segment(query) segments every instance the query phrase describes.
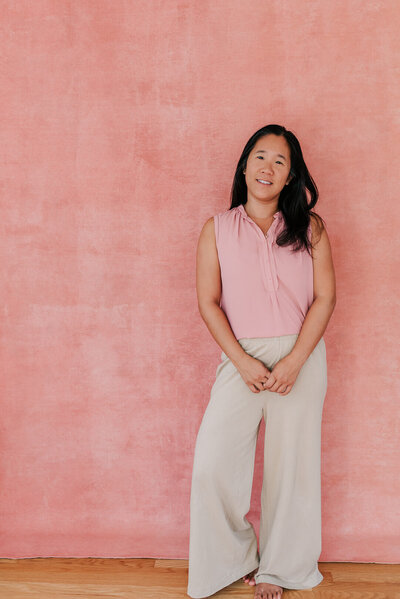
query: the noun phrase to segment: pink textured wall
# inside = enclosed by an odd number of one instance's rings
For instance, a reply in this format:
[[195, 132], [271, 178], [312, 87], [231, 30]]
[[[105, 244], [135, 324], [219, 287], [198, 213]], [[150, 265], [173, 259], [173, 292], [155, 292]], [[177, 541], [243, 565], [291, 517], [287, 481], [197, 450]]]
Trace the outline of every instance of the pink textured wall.
[[[267, 123], [282, 123], [299, 135], [306, 161], [321, 191], [318, 210], [327, 222], [337, 274], [337, 305], [325, 335], [328, 360], [328, 392], [324, 408], [322, 456], [323, 560], [396, 562], [400, 560], [398, 500], [399, 372], [399, 145], [399, 63], [399, 5], [397, 1], [219, 1], [11, 1], [1, 6], [1, 240], [1, 520], [0, 553], [1, 557], [68, 556], [188, 557], [190, 482], [195, 439], [213, 381], [220, 351], [198, 314], [195, 287], [195, 250], [200, 229], [208, 217], [229, 207], [229, 194], [237, 159], [250, 134]], [[258, 526], [258, 496], [261, 486], [262, 436], [258, 448], [251, 519]]]

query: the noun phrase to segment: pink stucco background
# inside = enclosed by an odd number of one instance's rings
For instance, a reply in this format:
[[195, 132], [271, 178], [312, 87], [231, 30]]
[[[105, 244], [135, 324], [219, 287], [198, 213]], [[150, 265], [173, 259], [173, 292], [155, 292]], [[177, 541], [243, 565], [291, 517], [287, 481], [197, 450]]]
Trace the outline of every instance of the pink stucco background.
[[[1, 299], [0, 303], [1, 431], [0, 557], [70, 556], [188, 558], [190, 485], [195, 441], [221, 352], [198, 313], [195, 285], [195, 254], [198, 235], [207, 218], [229, 207], [229, 194], [239, 153], [252, 133], [267, 123], [282, 123], [299, 137], [307, 164], [321, 192], [317, 210], [327, 222], [337, 276], [337, 305], [325, 334], [328, 363], [328, 391], [324, 406], [322, 436], [322, 475], [323, 561], [399, 562], [400, 554], [399, 475], [399, 274], [400, 270], [399, 135], [399, 3], [395, 1], [191, 1], [6, 1], [1, 3]], [[264, 423], [260, 429], [250, 519], [258, 529]]]

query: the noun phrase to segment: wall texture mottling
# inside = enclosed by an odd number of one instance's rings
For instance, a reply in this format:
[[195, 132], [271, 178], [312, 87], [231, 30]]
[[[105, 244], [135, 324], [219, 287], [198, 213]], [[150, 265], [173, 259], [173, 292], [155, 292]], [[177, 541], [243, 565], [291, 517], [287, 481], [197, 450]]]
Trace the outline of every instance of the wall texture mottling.
[[[398, 1], [216, 1], [18, 1], [7, 0], [1, 6], [1, 235], [0, 340], [1, 442], [0, 557], [77, 556], [188, 558], [190, 481], [196, 435], [213, 383], [220, 350], [198, 314], [195, 284], [195, 250], [200, 229], [210, 216], [229, 207], [229, 195], [236, 164], [245, 142], [256, 129], [269, 123], [283, 124], [300, 138], [306, 162], [321, 192], [317, 210], [326, 220], [336, 269], [338, 302], [325, 334], [328, 362], [328, 391], [324, 406], [322, 436], [322, 496], [323, 548], [320, 561], [400, 561], [398, 500], [399, 374], [399, 168], [399, 41], [400, 15]], [[250, 518], [258, 530], [264, 424], [260, 429]]]

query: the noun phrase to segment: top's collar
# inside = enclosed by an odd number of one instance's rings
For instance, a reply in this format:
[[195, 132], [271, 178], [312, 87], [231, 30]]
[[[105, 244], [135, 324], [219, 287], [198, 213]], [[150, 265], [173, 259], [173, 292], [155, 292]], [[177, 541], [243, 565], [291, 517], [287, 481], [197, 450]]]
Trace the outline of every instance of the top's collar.
[[[244, 218], [253, 222], [255, 222], [251, 218], [246, 212], [243, 204], [240, 204], [237, 208]], [[281, 210], [279, 210], [273, 214], [273, 218], [276, 219], [282, 216], [282, 214]]]

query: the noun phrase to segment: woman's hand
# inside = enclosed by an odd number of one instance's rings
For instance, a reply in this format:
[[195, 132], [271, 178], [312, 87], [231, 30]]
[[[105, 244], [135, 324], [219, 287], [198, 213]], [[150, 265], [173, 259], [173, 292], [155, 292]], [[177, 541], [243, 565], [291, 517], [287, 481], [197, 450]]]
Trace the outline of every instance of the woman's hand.
[[269, 369], [265, 366], [263, 362], [247, 354], [243, 358], [236, 367], [246, 384], [254, 394], [264, 390], [263, 382], [266, 382], [271, 373]]
[[265, 390], [276, 392], [282, 395], [286, 395], [290, 392], [301, 369], [301, 365], [289, 354], [278, 361], [271, 371], [265, 366], [263, 362], [247, 354], [241, 362], [236, 366], [244, 381], [250, 389], [255, 393]]
[[289, 354], [288, 354], [276, 363], [270, 374], [267, 383], [262, 387], [266, 390], [277, 392], [283, 395], [287, 395], [291, 390], [301, 369], [301, 365]]

